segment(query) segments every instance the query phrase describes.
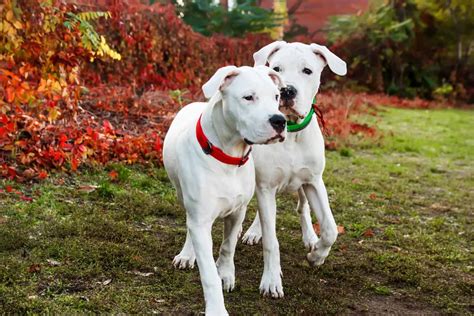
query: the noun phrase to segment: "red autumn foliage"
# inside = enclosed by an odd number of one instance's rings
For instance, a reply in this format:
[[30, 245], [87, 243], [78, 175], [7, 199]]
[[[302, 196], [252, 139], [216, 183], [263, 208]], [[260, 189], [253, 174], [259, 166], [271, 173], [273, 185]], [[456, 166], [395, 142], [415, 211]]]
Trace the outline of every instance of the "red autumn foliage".
[[[265, 35], [252, 35], [239, 39], [216, 36], [208, 38], [194, 32], [177, 17], [173, 6], [156, 4], [126, 7], [120, 2], [103, 7], [79, 8], [59, 0], [50, 6], [42, 4], [40, 0], [18, 0], [17, 5], [24, 9], [19, 13], [12, 9], [13, 1], [7, 0], [0, 8], [0, 20], [9, 25], [0, 32], [0, 40], [11, 44], [0, 47], [0, 176], [21, 181], [48, 178], [50, 170], [75, 171], [84, 163], [103, 164], [113, 161], [129, 163], [160, 163], [162, 139], [175, 113], [190, 100], [202, 100], [200, 87], [217, 68], [227, 64], [252, 65], [252, 53], [270, 41]], [[372, 105], [393, 104], [403, 107], [432, 107], [431, 103], [422, 100], [408, 101], [377, 95], [331, 92], [318, 96], [318, 103], [324, 114], [329, 141], [355, 134], [375, 136], [375, 128], [353, 122], [350, 117], [354, 112], [367, 111]], [[112, 19], [95, 27], [122, 56], [120, 62], [96, 56], [82, 44], [80, 31], [77, 27], [67, 28], [64, 24], [70, 12], [92, 11], [111, 11]]]

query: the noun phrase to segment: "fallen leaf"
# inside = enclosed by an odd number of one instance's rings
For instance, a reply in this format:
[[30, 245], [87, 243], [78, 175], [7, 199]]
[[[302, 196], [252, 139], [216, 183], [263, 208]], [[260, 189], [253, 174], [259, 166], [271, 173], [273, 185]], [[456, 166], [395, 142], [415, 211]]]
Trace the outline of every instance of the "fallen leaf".
[[319, 235], [320, 235], [320, 227], [319, 223], [315, 223], [314, 225], [313, 223], [313, 228], [315, 232]]
[[[320, 227], [319, 223], [315, 223], [314, 225], [313, 223], [313, 228], [315, 232], [319, 235], [320, 235]], [[341, 235], [345, 234], [345, 230], [344, 226], [342, 226], [338, 225], [337, 228], [338, 234]]]
[[12, 186], [8, 185], [5, 187], [6, 192], [11, 193], [13, 190]]
[[46, 260], [50, 266], [60, 266], [62, 263], [53, 259], [48, 259]]
[[338, 234], [341, 235], [345, 234], [345, 230], [344, 226], [342, 226], [338, 225], [337, 228]]
[[94, 191], [99, 187], [95, 185], [82, 185], [84, 186], [79, 186], [79, 190], [83, 192], [90, 193]]
[[345, 244], [341, 244], [339, 247], [339, 250], [343, 252], [346, 252], [348, 248], [349, 247]]
[[113, 170], [109, 172], [109, 176], [111, 179], [111, 180], [115, 181], [118, 177], [118, 172], [114, 170]]
[[369, 196], [370, 199], [372, 200], [376, 200], [377, 199], [377, 195], [375, 193], [371, 193]]
[[112, 279], [108, 279], [100, 283], [103, 285], [107, 285], [111, 283], [112, 281]]
[[153, 272], [142, 272], [135, 270], [131, 271], [128, 271], [128, 273], [144, 277], [146, 277], [150, 276], [154, 274]]
[[368, 229], [365, 231], [364, 232], [362, 235], [365, 237], [366, 237], [370, 238], [375, 236], [375, 234], [372, 229], [368, 228], [370, 229]]
[[20, 199], [24, 201], [31, 202], [34, 200], [32, 198], [25, 195], [21, 195]]
[[28, 268], [28, 272], [30, 273], [34, 273], [42, 271], [41, 270], [41, 265], [39, 264], [33, 264]]

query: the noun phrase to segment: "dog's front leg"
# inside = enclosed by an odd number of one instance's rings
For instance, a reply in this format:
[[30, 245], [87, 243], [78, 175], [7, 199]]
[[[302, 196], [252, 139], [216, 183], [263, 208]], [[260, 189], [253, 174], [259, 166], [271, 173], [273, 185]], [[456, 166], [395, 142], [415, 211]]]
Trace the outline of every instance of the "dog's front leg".
[[320, 178], [313, 183], [303, 185], [304, 192], [312, 210], [315, 214], [320, 225], [320, 232], [321, 230], [320, 238], [316, 243], [315, 247], [312, 250], [307, 256], [308, 261], [313, 265], [316, 266], [322, 265], [336, 239], [338, 234], [337, 230], [337, 226], [330, 208], [326, 189], [322, 178]]
[[190, 234], [196, 255], [197, 262], [200, 274], [204, 294], [206, 309], [206, 315], [228, 315], [224, 305], [224, 298], [223, 296], [221, 280], [218, 274], [217, 268], [213, 258], [212, 247], [212, 221], [203, 222], [191, 219], [188, 212], [187, 224]]
[[280, 259], [279, 246], [276, 234], [276, 201], [275, 197], [276, 193], [276, 189], [257, 188], [256, 191], [259, 209], [259, 214], [262, 231], [262, 238], [264, 261], [264, 270], [260, 286], [260, 292], [265, 296], [269, 295], [275, 298], [283, 297], [284, 294], [282, 285]]
[[235, 283], [235, 276], [234, 255], [239, 233], [241, 229], [242, 223], [245, 217], [246, 209], [245, 207], [233, 213], [224, 218], [224, 238], [220, 248], [219, 258], [216, 263], [219, 275], [222, 280], [224, 291], [230, 292], [234, 289]]

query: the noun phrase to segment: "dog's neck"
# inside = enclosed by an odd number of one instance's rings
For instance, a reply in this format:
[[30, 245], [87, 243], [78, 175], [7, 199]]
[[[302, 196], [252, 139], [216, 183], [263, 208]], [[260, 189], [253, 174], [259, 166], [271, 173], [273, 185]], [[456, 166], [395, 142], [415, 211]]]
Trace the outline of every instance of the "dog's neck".
[[212, 144], [218, 147], [230, 156], [241, 157], [245, 155], [250, 149], [236, 129], [235, 123], [227, 121], [223, 111], [223, 99], [219, 96], [215, 95], [209, 102], [202, 115], [201, 122], [204, 133]]

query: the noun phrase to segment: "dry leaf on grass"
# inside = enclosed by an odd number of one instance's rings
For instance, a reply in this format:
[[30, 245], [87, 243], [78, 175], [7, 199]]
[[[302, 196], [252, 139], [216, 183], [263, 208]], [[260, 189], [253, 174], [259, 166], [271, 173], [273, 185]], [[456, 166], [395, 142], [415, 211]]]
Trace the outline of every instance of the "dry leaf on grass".
[[[338, 234], [341, 235], [345, 234], [345, 230], [344, 226], [338, 225], [337, 228]], [[314, 225], [313, 223], [313, 228], [318, 235], [320, 235], [320, 227], [319, 223], [315, 223]]]
[[50, 266], [60, 266], [62, 263], [58, 261], [52, 259], [48, 259], [46, 260]]

